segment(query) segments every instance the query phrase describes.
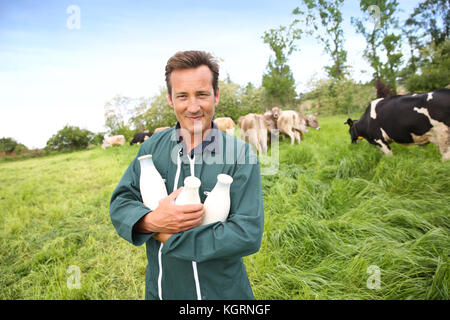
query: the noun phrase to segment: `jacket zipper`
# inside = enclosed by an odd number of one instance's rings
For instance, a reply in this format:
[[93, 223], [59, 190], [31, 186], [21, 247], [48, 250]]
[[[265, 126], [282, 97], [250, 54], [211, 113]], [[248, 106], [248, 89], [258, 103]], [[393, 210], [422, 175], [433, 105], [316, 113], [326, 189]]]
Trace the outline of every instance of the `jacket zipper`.
[[[162, 253], [163, 243], [161, 243], [158, 254], [159, 273], [158, 278], [158, 293], [160, 300], [163, 300], [162, 297]], [[197, 263], [194, 261], [192, 261], [192, 265], [194, 277], [195, 284], [196, 288], [197, 300], [202, 300], [201, 295], [200, 286], [197, 268]], [[177, 189], [178, 182], [180, 174], [181, 166], [181, 148], [177, 158], [177, 169], [175, 177], [173, 191]], [[190, 164], [190, 168], [191, 176], [195, 176], [195, 172], [194, 168], [195, 164], [195, 154], [191, 162], [189, 155], [188, 157]]]

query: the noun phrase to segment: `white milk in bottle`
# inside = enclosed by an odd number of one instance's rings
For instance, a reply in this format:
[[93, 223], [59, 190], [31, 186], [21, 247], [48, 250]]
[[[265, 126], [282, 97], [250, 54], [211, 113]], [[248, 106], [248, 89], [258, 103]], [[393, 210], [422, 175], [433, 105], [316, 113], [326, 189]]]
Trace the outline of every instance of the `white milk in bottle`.
[[201, 183], [200, 179], [199, 179], [194, 176], [188, 176], [190, 177], [186, 177], [184, 181], [184, 185], [183, 189], [176, 199], [175, 202], [176, 205], [195, 204], [200, 204], [201, 202], [199, 195], [199, 188], [201, 184]]
[[212, 191], [208, 195], [204, 203], [205, 211], [205, 215], [201, 225], [204, 225], [219, 221], [224, 222], [227, 218], [229, 213], [230, 207], [230, 186], [233, 181], [232, 177], [226, 174], [219, 174], [217, 177], [217, 182], [215, 186]]
[[138, 158], [140, 162], [141, 171], [140, 178], [140, 189], [143, 202], [146, 206], [152, 210], [155, 210], [158, 206], [160, 200], [168, 196], [166, 188], [164, 181], [154, 165], [152, 159], [152, 155], [145, 155]]

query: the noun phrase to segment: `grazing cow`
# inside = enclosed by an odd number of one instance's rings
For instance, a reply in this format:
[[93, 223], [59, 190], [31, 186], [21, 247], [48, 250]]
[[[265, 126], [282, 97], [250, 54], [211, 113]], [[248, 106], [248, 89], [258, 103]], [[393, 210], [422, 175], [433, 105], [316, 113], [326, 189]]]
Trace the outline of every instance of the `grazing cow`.
[[120, 146], [125, 144], [125, 137], [122, 135], [115, 135], [117, 136], [104, 137], [102, 148], [105, 149], [108, 147], [115, 146]]
[[316, 115], [309, 114], [307, 115], [299, 114], [301, 118], [305, 120], [306, 124], [306, 126], [308, 126], [317, 130], [320, 130], [320, 126], [318, 122], [317, 117]]
[[214, 121], [214, 122], [220, 130], [232, 136], [234, 136], [235, 126], [235, 124], [233, 120], [229, 117], [222, 117], [220, 118], [216, 118]]
[[171, 128], [168, 126], [164, 127], [161, 127], [157, 128], [154, 130], [154, 134], [165, 130]]
[[431, 142], [439, 147], [443, 161], [450, 159], [450, 89], [442, 89], [431, 92], [427, 92], [419, 94], [407, 95], [376, 99], [370, 103], [362, 117], [358, 120], [349, 119], [344, 123], [349, 125], [349, 132], [351, 136], [352, 144], [363, 138], [364, 138], [370, 143], [379, 147], [386, 154], [391, 155], [392, 153], [389, 143], [394, 142], [406, 145], [424, 145]]
[[283, 110], [279, 116], [277, 122], [277, 126], [280, 133], [288, 135], [291, 139], [291, 144], [292, 146], [295, 142], [296, 139], [299, 144], [303, 138], [303, 132], [308, 132], [306, 125], [306, 120], [301, 117], [298, 112], [291, 110]]
[[267, 138], [268, 134], [263, 115], [251, 113], [244, 116], [241, 116], [238, 120], [238, 126], [240, 127], [242, 135], [242, 139], [247, 142], [255, 148], [259, 154], [267, 154]]
[[148, 132], [140, 132], [135, 134], [131, 142], [130, 141], [130, 145], [137, 144], [141, 143], [148, 139], [150, 136], [151, 138], [152, 133]]

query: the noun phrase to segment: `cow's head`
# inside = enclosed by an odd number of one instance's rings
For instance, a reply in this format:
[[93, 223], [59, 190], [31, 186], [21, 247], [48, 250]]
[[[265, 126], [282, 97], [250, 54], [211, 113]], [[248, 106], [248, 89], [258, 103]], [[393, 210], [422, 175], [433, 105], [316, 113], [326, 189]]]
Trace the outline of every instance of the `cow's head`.
[[275, 120], [277, 120], [280, 114], [280, 110], [279, 107], [273, 107], [272, 110], [272, 115]]
[[306, 115], [307, 125], [311, 127], [317, 129], [315, 130], [320, 130], [320, 126], [318, 122], [317, 117], [314, 115]]
[[356, 143], [359, 142], [360, 138], [358, 137], [360, 137], [357, 131], [356, 124], [359, 121], [357, 120], [353, 120], [349, 118], [348, 118], [346, 122], [343, 124], [348, 124], [349, 126], [349, 132], [351, 136], [351, 139], [352, 143]]

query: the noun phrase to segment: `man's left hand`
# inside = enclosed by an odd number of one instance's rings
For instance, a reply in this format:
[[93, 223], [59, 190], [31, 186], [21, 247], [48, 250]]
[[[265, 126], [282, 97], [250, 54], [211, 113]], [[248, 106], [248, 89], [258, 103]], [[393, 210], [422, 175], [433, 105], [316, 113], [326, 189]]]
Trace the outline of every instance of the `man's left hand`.
[[168, 233], [162, 233], [160, 232], [153, 236], [153, 238], [154, 238], [159, 241], [163, 243], [164, 243], [169, 239], [172, 234]]

